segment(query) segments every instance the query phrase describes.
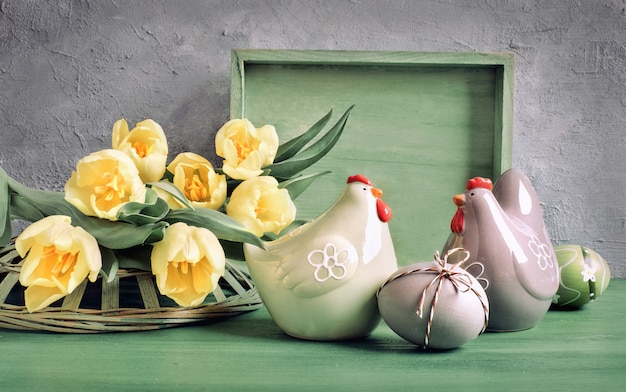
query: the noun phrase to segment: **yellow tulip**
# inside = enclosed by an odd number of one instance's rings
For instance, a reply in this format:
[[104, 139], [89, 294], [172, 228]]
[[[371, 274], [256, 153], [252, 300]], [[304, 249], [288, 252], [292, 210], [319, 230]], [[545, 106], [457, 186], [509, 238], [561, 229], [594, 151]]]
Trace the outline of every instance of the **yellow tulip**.
[[167, 228], [163, 239], [153, 245], [151, 256], [151, 268], [156, 280], [160, 293], [172, 299], [180, 306], [196, 306], [202, 304], [207, 295], [217, 287], [219, 279], [225, 272], [225, 256], [224, 251], [216, 236], [210, 231], [204, 228], [193, 227], [181, 222], [173, 224]]
[[25, 294], [25, 303], [29, 313], [43, 308], [71, 293], [87, 278], [93, 283], [96, 279], [102, 265], [101, 256], [97, 241], [87, 232], [81, 228], [71, 226], [71, 218], [67, 216], [55, 215], [47, 217], [35, 222], [29, 226], [16, 238], [15, 245], [18, 252], [24, 260], [20, 273], [20, 283], [26, 287]]
[[65, 199], [86, 215], [95, 216], [113, 221], [117, 220], [117, 214], [120, 208], [128, 202], [145, 202], [146, 188], [139, 176], [138, 170], [130, 158], [121, 151], [110, 149], [95, 152], [79, 160], [75, 170], [65, 185]]
[[245, 119], [235, 119], [227, 122], [218, 130], [215, 140], [216, 148], [216, 154], [224, 159], [223, 166], [223, 171], [232, 178], [243, 180], [260, 175], [262, 172], [261, 167], [272, 164], [277, 152], [279, 140], [274, 126], [266, 125], [260, 128], [255, 128], [249, 120]]
[[166, 137], [163, 130], [160, 125], [149, 118], [136, 124], [136, 127], [129, 131], [128, 125], [125, 119], [120, 119], [113, 125], [112, 140], [112, 147], [125, 153], [131, 158], [137, 167], [141, 178], [144, 183], [159, 181], [164, 174], [168, 151], [168, 147]]
[[188, 152], [179, 154], [168, 166], [167, 170], [173, 174], [173, 182], [176, 187], [180, 189], [194, 207], [217, 209], [223, 205], [227, 195], [227, 189], [226, 176], [217, 174], [209, 161], [198, 154]]
[[235, 188], [227, 205], [227, 215], [238, 221], [246, 227], [249, 231], [260, 237], [267, 232], [278, 233], [294, 221], [296, 213], [296, 208], [286, 189], [279, 189], [277, 180], [270, 176], [252, 177], [244, 181]]

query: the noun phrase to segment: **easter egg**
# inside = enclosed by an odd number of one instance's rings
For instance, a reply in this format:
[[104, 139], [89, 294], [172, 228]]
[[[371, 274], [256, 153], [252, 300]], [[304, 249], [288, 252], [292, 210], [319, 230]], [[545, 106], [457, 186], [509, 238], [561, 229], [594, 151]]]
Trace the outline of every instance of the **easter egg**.
[[571, 245], [567, 244], [554, 247], [555, 252], [559, 266], [559, 270], [560, 282], [558, 290], [553, 300], [553, 304], [558, 307], [580, 307], [601, 296], [608, 286], [610, 279], [610, 269], [605, 259], [592, 249], [579, 245]]
[[396, 334], [408, 341], [424, 348], [435, 349], [450, 349], [458, 347], [478, 337], [487, 327], [489, 307], [487, 297], [480, 283], [470, 274], [461, 268], [449, 263], [441, 264], [435, 261], [418, 263], [399, 269], [382, 285], [377, 294], [379, 310], [384, 321]]

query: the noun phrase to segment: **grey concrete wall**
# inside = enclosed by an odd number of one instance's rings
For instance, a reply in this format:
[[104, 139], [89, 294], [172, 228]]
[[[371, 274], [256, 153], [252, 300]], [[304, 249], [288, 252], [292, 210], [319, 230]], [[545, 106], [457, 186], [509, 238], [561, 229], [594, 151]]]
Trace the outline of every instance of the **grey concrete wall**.
[[528, 173], [541, 198], [550, 233], [556, 244], [568, 242], [587, 245], [606, 257], [615, 276], [626, 277], [626, 152], [626, 0], [481, 0], [382, 1], [374, 0], [158, 1], [86, 0], [1, 0], [0, 5], [0, 163], [13, 178], [32, 186], [60, 190], [79, 157], [110, 145], [110, 130], [114, 121], [124, 116], [132, 123], [150, 116], [165, 128], [173, 155], [186, 149], [209, 155], [213, 152], [212, 133], [229, 117], [230, 51], [235, 48], [516, 52], [513, 164]]

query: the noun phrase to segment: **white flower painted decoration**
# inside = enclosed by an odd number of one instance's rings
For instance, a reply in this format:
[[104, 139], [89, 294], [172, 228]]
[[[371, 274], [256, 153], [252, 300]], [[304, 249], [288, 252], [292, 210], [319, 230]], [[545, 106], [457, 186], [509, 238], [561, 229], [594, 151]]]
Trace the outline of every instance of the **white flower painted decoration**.
[[323, 250], [315, 250], [309, 253], [308, 257], [307, 257], [309, 264], [315, 267], [314, 278], [319, 282], [323, 282], [331, 278], [338, 280], [345, 278], [347, 274], [347, 269], [345, 265], [349, 258], [349, 251], [346, 249], [337, 250], [335, 244], [329, 243], [324, 246]]
[[471, 274], [477, 279], [485, 291], [489, 286], [489, 281], [483, 275], [485, 271], [485, 267], [482, 263], [478, 262], [474, 262], [463, 268]]
[[533, 235], [530, 242], [529, 241], [528, 246], [532, 253], [537, 257], [537, 261], [538, 265], [541, 270], [545, 270], [554, 266], [554, 262], [551, 256], [550, 248], [546, 243], [542, 243], [536, 235]]
[[596, 267], [585, 264], [584, 265], [584, 269], [580, 272], [583, 277], [583, 282], [589, 282], [587, 281], [595, 282], [596, 280], [595, 275], [596, 271]]

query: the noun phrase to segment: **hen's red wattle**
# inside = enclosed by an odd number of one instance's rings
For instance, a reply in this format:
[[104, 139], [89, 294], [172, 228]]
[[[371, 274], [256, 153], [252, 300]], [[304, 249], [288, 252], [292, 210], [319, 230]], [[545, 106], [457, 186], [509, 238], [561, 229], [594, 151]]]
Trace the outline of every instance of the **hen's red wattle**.
[[391, 209], [382, 199], [378, 198], [376, 201], [377, 212], [379, 219], [383, 222], [387, 222], [391, 219], [392, 215], [392, 211]]
[[462, 208], [458, 207], [457, 211], [452, 219], [451, 224], [451, 231], [457, 234], [461, 234], [463, 230], [464, 222], [464, 216]]

